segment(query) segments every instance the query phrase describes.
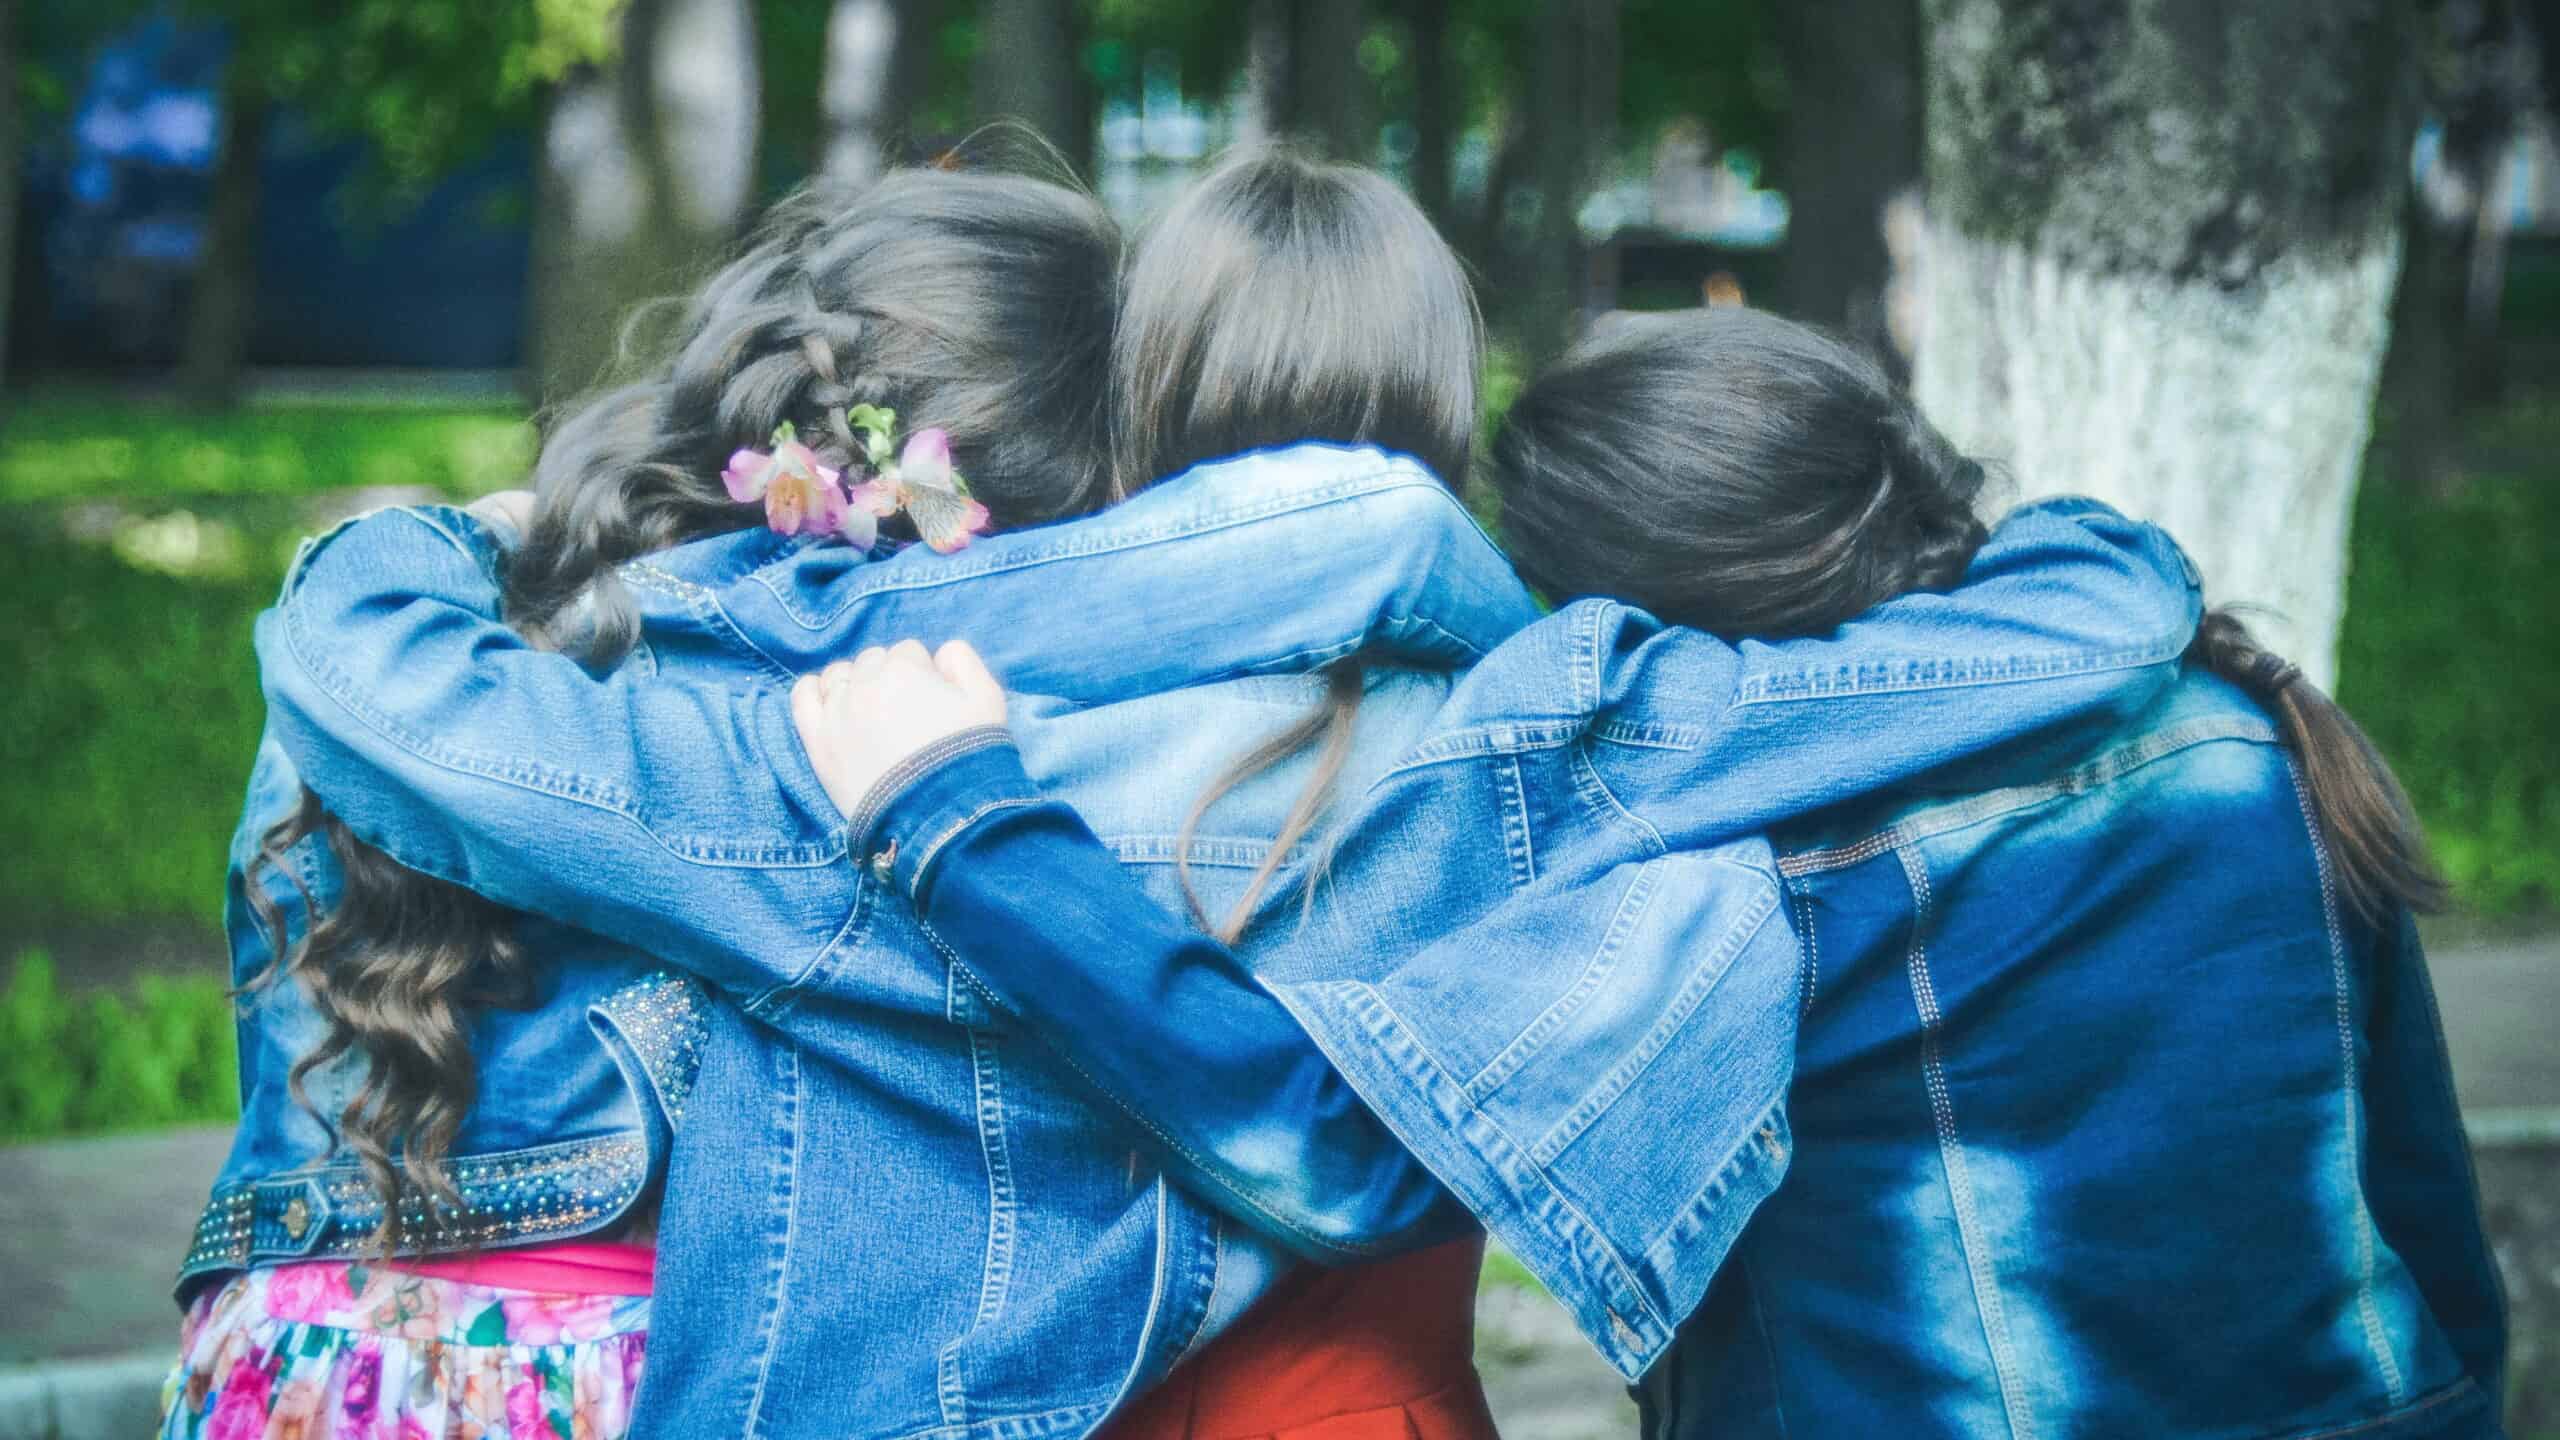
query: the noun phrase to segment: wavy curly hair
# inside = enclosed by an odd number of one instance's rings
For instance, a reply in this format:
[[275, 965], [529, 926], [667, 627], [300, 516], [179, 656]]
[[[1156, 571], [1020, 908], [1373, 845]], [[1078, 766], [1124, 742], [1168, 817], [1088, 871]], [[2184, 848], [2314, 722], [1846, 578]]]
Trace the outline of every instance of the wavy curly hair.
[[[852, 193], [814, 184], [779, 202], [742, 252], [690, 297], [668, 357], [646, 375], [580, 404], [547, 435], [535, 467], [535, 512], [503, 578], [507, 621], [536, 644], [575, 651], [591, 666], [614, 662], [637, 640], [637, 614], [614, 573], [623, 561], [693, 539], [762, 523], [762, 511], [731, 502], [718, 474], [733, 449], [763, 444], [782, 420], [818, 431], [838, 408], [870, 401], [896, 407], [904, 424], [948, 429], [956, 462], [999, 526], [1025, 526], [1089, 511], [1110, 498], [1103, 384], [1116, 306], [1120, 240], [1111, 220], [1087, 192], [1023, 175], [919, 169], [894, 172]], [[438, 1231], [462, 1203], [443, 1165], [477, 1094], [471, 1030], [488, 1006], [527, 1003], [541, 961], [516, 940], [512, 913], [469, 891], [401, 867], [306, 794], [300, 808], [265, 835], [261, 863], [291, 878], [284, 850], [319, 834], [344, 868], [343, 895], [268, 975], [291, 973], [327, 1024], [324, 1041], [294, 1064], [290, 1086], [308, 1109], [307, 1076], [352, 1052], [368, 1062], [366, 1078], [336, 1115], [319, 1117], [361, 1163], [384, 1205], [378, 1247], [439, 1249]], [[247, 895], [280, 954], [287, 954], [284, 919], [253, 872]]]

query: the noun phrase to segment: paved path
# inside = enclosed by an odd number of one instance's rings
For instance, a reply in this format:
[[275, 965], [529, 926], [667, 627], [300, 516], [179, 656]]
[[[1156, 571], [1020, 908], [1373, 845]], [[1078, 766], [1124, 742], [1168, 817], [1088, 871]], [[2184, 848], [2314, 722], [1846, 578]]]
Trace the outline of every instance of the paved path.
[[[174, 1315], [167, 1298], [168, 1278], [228, 1141], [223, 1129], [195, 1129], [0, 1149], [0, 1297], [0, 1371], [44, 1361], [97, 1361], [93, 1375], [115, 1373], [118, 1359], [161, 1352], [173, 1339]], [[2560, 1112], [2560, 935], [2459, 933], [2438, 932], [2431, 945], [2463, 1101], [2474, 1110]], [[1544, 1297], [1498, 1289], [1487, 1293], [1481, 1317], [1483, 1359], [1506, 1433], [1513, 1440], [1570, 1440], [1631, 1434], [1630, 1411], [1613, 1376]], [[0, 1440], [12, 1439], [0, 1416]]]
[[2470, 930], [2468, 934], [2449, 923], [2430, 932], [2430, 957], [2454, 1059], [2457, 1091], [2466, 1110], [2517, 1107], [2560, 1109], [2560, 932]]

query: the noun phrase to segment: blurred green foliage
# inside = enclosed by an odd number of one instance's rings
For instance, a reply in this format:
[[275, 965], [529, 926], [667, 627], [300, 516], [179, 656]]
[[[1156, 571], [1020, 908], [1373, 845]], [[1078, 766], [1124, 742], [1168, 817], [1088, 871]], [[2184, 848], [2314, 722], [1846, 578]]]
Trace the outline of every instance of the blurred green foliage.
[[[522, 482], [533, 442], [521, 418], [480, 410], [300, 407], [201, 415], [50, 394], [0, 415], [0, 604], [0, 672], [19, 679], [0, 689], [0, 762], [12, 777], [0, 794], [0, 915], [219, 922], [226, 845], [264, 714], [250, 657], [251, 620], [271, 600], [294, 539], [327, 518], [314, 507], [350, 486], [421, 487], [461, 497]], [[114, 512], [86, 527], [62, 524], [66, 508]], [[171, 539], [191, 541], [202, 564], [169, 553]]]
[[2551, 729], [2560, 711], [2560, 649], [2551, 632], [2560, 610], [2560, 573], [2550, 561], [2560, 534], [2560, 485], [2554, 484], [2553, 457], [2560, 454], [2560, 407], [2549, 392], [2520, 391], [2502, 407], [2470, 424], [2463, 445], [2467, 483], [2460, 492], [2439, 498], [2370, 474], [2357, 502], [2341, 657], [2340, 701], [2364, 724], [2411, 794], [2465, 909], [2504, 914], [2560, 902], [2560, 750]]
[[[326, 491], [364, 484], [416, 484], [457, 497], [501, 487], [522, 477], [532, 440], [520, 420], [489, 410], [300, 407], [199, 416], [48, 393], [0, 417], [0, 596], [12, 621], [0, 631], [0, 760], [11, 776], [0, 797], [0, 913], [79, 925], [171, 920], [208, 929], [219, 922], [226, 848], [263, 715], [250, 658], [250, 622], [271, 598], [294, 537], [328, 520]], [[2560, 575], [2546, 561], [2560, 526], [2560, 487], [2549, 483], [2549, 456], [2560, 451], [2560, 413], [2548, 391], [2521, 388], [2513, 402], [2471, 425], [2462, 445], [2470, 486], [2450, 499], [2420, 495], [2378, 473], [2365, 485], [2356, 527], [2344, 657], [2344, 697], [2402, 773], [2470, 909], [2511, 913], [2560, 901], [2560, 755], [2547, 730], [2560, 705], [2560, 652], [2546, 632], [2560, 605]], [[79, 540], [64, 521], [93, 506], [118, 512], [117, 529]], [[1517, 388], [1516, 364], [1498, 354], [1486, 380], [1493, 398]]]
[[354, 486], [428, 486], [459, 495], [474, 495], [521, 482], [533, 458], [534, 431], [521, 415], [497, 410], [375, 406], [252, 407], [223, 413], [197, 413], [137, 407], [131, 399], [49, 391], [0, 413], [0, 504], [35, 501], [101, 501], [131, 504], [209, 496], [295, 495]]
[[51, 958], [38, 949], [19, 954], [0, 993], [0, 1143], [117, 1129], [230, 1120], [238, 1113], [233, 1004], [222, 983], [211, 978], [142, 977], [130, 995], [68, 992], [59, 986]]

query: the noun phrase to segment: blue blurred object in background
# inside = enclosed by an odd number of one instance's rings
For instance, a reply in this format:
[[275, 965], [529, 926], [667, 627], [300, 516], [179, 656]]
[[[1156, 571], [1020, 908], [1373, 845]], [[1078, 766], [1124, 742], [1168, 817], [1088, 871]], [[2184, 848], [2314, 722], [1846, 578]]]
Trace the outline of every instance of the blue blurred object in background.
[[[248, 359], [267, 367], [513, 368], [524, 346], [531, 146], [513, 140], [416, 196], [381, 203], [367, 192], [362, 144], [315, 135], [288, 113], [279, 117], [263, 160], [258, 303]], [[166, 365], [177, 357], [204, 231], [219, 124], [218, 83], [227, 48], [220, 27], [185, 23], [164, 14], [141, 20], [97, 49], [59, 141], [30, 155], [26, 228], [42, 283], [32, 287], [23, 338], [42, 368], [92, 371]]]

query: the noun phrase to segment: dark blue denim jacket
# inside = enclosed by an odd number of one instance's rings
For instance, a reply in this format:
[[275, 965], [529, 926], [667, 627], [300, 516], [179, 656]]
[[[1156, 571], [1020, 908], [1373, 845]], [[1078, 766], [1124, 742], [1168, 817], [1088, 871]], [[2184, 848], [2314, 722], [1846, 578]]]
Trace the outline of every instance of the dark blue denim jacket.
[[[1071, 809], [1041, 796], [999, 729], [973, 732], [912, 783], [863, 807], [857, 849], [886, 850], [927, 931], [1006, 1003], [1190, 1151], [1251, 1156], [1247, 1179], [1280, 1195], [1341, 1165], [1307, 1150], [1365, 1141], [1310, 1128], [1285, 1147], [1271, 1096], [1316, 1097], [1345, 1082], [1579, 1313], [1593, 1342], [1635, 1375], [1652, 1303], [1679, 1329], [1640, 1387], [1649, 1434], [1685, 1437], [1818, 1435], [2497, 1436], [2505, 1322], [2423, 957], [2407, 915], [2368, 925], [2343, 910], [2294, 764], [2263, 713], [2217, 677], [2186, 672], [2111, 729], [2022, 741], [1793, 820], [1751, 785], [1695, 775], [1660, 720], [1627, 713], [1646, 692], [1575, 683], [1594, 656], [1636, 657], [1662, 636], [1637, 620], [1595, 645], [1572, 609], [1496, 651], [1470, 677], [1413, 760], [1370, 789], [1303, 922], [1250, 970], [1126, 883]], [[1646, 832], [1701, 791], [1724, 799], [1683, 836]], [[1690, 723], [1742, 727], [1748, 681]], [[1570, 721], [1552, 696], [1593, 696]]]
[[[2108, 730], [2158, 695], [2195, 622], [2194, 590], [2174, 546], [2105, 512], [2036, 511], [2006, 525], [1963, 591], [1912, 600], [1819, 644], [1736, 648], [1596, 604], [1540, 622], [1459, 507], [1415, 468], [1370, 452], [1305, 449], [1211, 468], [1085, 522], [882, 564], [754, 537], [634, 568], [669, 643], [602, 681], [506, 632], [469, 523], [447, 512], [368, 521], [314, 554], [259, 636], [279, 737], [306, 777], [352, 826], [408, 863], [655, 952], [712, 980], [747, 1016], [717, 1022], [671, 1174], [650, 1406], [666, 1433], [1083, 1432], [1267, 1286], [1277, 1259], [1152, 1175], [1117, 1136], [1138, 1133], [1186, 1185], [1302, 1254], [1347, 1259], [1448, 1234], [1447, 1198], [1329, 1070], [1277, 1091], [1196, 1085], [1191, 1101], [1235, 1123], [1189, 1136], [1080, 1048], [1073, 1067], [1025, 1039], [895, 898], [897, 867], [926, 862], [931, 843], [905, 846], [896, 866], [862, 865], [792, 741], [779, 679], [869, 641], [967, 634], [1027, 700], [1017, 727], [1032, 774], [1065, 788], [1162, 902], [1171, 825], [1201, 780], [1309, 693], [1302, 682], [1231, 677], [1303, 669], [1362, 646], [1460, 663], [1506, 636], [1546, 689], [1493, 725], [1446, 725], [1514, 672], [1477, 670], [1442, 706], [1445, 683], [1403, 674], [1373, 692], [1354, 792], [1448, 767], [1506, 776], [1461, 809], [1382, 820], [1500, 860], [1509, 882], [1431, 914], [1363, 917], [1390, 952], [1430, 927], [1495, 913], [1598, 958], [1575, 994], [1434, 1015], [1484, 1051], [1420, 1093], [1449, 1123], [1416, 1150], [1543, 1275], [1630, 1373], [1664, 1349], [1782, 1163], [1792, 1012], [1751, 1003], [1770, 906], [1725, 885], [1752, 857], [1695, 853], [1700, 834], [1855, 796], [2004, 741]], [[1416, 1052], [1372, 1004], [1375, 984], [1273, 982], [1403, 1073]], [[1356, 826], [1331, 863], [1429, 892], [1437, 852], [1363, 845]], [[1252, 825], [1205, 827], [1194, 861], [1243, 868], [1260, 859]], [[1629, 808], [1617, 799], [1625, 769], [1683, 771], [1696, 793]], [[1684, 956], [1669, 991], [1614, 989], [1614, 956]], [[1588, 834], [1634, 846], [1625, 873], [1572, 860]], [[1695, 1145], [1661, 1147], [1658, 1107], [1673, 1096]], [[1598, 1022], [1656, 1002], [1669, 1006], [1634, 1034]], [[1546, 1082], [1571, 1068], [1606, 1080], [1559, 1097]], [[1604, 710], [1607, 747], [1578, 743]]]

